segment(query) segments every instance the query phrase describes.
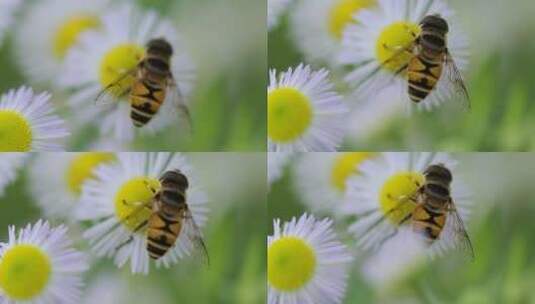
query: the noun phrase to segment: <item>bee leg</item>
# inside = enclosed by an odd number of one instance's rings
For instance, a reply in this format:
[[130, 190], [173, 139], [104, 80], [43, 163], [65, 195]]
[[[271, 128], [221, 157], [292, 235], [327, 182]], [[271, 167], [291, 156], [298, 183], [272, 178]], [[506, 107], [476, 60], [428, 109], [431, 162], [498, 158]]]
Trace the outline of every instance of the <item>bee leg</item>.
[[136, 233], [148, 224], [148, 220], [147, 220], [143, 222], [135, 228], [129, 238], [124, 242], [115, 248], [115, 251], [119, 251], [121, 248], [130, 243], [133, 241], [134, 234]]
[[158, 193], [156, 192], [158, 191], [151, 186], [149, 184], [145, 179], [144, 182], [144, 183], [149, 190], [154, 194]]

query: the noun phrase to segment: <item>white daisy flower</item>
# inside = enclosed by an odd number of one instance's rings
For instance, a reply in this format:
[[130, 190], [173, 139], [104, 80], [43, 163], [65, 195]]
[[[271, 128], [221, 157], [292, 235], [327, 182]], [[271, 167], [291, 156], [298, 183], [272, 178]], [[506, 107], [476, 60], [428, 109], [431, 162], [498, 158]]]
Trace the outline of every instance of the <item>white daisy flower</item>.
[[21, 0], [2, 0], [0, 3], [0, 47], [2, 44], [5, 33], [12, 24], [14, 19], [14, 16], [18, 8], [22, 2]]
[[5, 188], [12, 182], [16, 179], [18, 172], [25, 162], [29, 155], [30, 154], [24, 153], [0, 153], [0, 171], [1, 175], [0, 180], [0, 196], [4, 194]]
[[268, 0], [267, 7], [267, 15], [268, 31], [274, 28], [278, 25], [279, 20], [281, 16], [285, 11], [291, 2], [293, 0]]
[[[94, 177], [94, 171], [98, 166], [114, 160], [114, 156], [112, 153], [98, 152], [88, 152], [86, 153], [39, 153], [30, 167], [30, 189], [33, 196], [47, 218], [60, 218], [68, 220], [73, 220], [73, 211], [76, 207], [82, 191], [82, 186], [86, 182]], [[55, 168], [51, 172], [50, 168]]]
[[[114, 83], [129, 71], [134, 69], [145, 54], [146, 45], [151, 39], [163, 38], [170, 42], [174, 51], [171, 69], [182, 98], [187, 99], [191, 91], [195, 76], [194, 67], [178, 34], [170, 21], [163, 18], [153, 11], [143, 13], [137, 7], [124, 4], [102, 16], [102, 27], [100, 31], [90, 31], [81, 35], [79, 43], [73, 47], [66, 58], [62, 73], [59, 78], [59, 83], [61, 87], [75, 90], [69, 101], [78, 120], [83, 124], [91, 122], [99, 126], [102, 134], [111, 133], [116, 140], [129, 141], [133, 139], [135, 132], [135, 128], [130, 115], [130, 104], [127, 97], [122, 98], [118, 101], [112, 100], [114, 92], [110, 93], [101, 104], [95, 104], [95, 100], [101, 91], [109, 85]], [[148, 124], [142, 128], [142, 132], [153, 133], [177, 122], [180, 116], [174, 101], [167, 100]], [[121, 88], [113, 91], [126, 91], [132, 84], [134, 78], [128, 77], [119, 83]], [[170, 99], [174, 94], [168, 93]]]
[[36, 95], [31, 88], [25, 87], [10, 90], [0, 98], [0, 151], [15, 151], [19, 152], [32, 151], [58, 151], [63, 149], [62, 141], [69, 135], [63, 120], [54, 114], [54, 107], [50, 101], [51, 95], [46, 92]]
[[372, 7], [376, 4], [376, 0], [306, 0], [299, 1], [291, 16], [291, 30], [295, 43], [308, 60], [314, 62], [320, 61], [335, 65], [337, 55], [341, 48], [343, 35], [345, 28], [350, 24], [355, 23], [357, 19], [352, 17], [357, 13], [363, 9]]
[[88, 265], [85, 255], [75, 249], [67, 235], [67, 229], [64, 225], [52, 229], [48, 222], [40, 220], [33, 225], [29, 224], [24, 228], [17, 235], [13, 226], [9, 226], [9, 242], [0, 244], [0, 303], [10, 304], [23, 303], [60, 304], [78, 303], [81, 298], [81, 290], [83, 286], [82, 273], [88, 269]]
[[282, 226], [279, 219], [274, 220], [274, 231], [272, 236], [268, 236], [268, 304], [300, 303], [304, 304], [321, 303], [325, 304], [332, 303], [341, 303], [344, 297], [348, 277], [347, 272], [352, 258], [347, 249], [338, 239], [332, 227], [333, 223], [330, 219], [316, 220], [313, 216], [305, 214], [298, 219], [294, 218]]
[[51, 83], [56, 80], [66, 55], [79, 38], [80, 34], [90, 29], [94, 29], [101, 26], [100, 16], [104, 11], [109, 0], [94, 0], [90, 1], [80, 0], [43, 0], [31, 5], [26, 14], [22, 17], [21, 26], [17, 31], [15, 44], [16, 52], [21, 69], [31, 80], [40, 83]]
[[[451, 196], [462, 219], [466, 223], [469, 213], [470, 199], [471, 195], [456, 169], [457, 162], [444, 153], [384, 153], [376, 158], [363, 162], [360, 166], [361, 175], [348, 179], [344, 206], [344, 214], [358, 217], [358, 221], [350, 226], [349, 231], [354, 234], [359, 246], [364, 250], [380, 248], [381, 244], [397, 235], [400, 225], [414, 210], [415, 205], [408, 203], [400, 205], [400, 198], [413, 196], [425, 181], [424, 173], [428, 166], [442, 164], [451, 171], [453, 178], [451, 186]], [[442, 253], [461, 244], [454, 232], [454, 217], [448, 213], [445, 225], [437, 240], [432, 243], [427, 252], [432, 256]], [[408, 226], [406, 221], [401, 227]]]
[[82, 301], [82, 304], [94, 304], [97, 298], [99, 304], [118, 304], [141, 303], [171, 303], [171, 302], [160, 289], [152, 284], [135, 284], [136, 288], [132, 288], [131, 276], [129, 275], [106, 272], [97, 275], [92, 282], [89, 283]]
[[[354, 16], [358, 23], [348, 26], [345, 32], [339, 57], [340, 63], [349, 65], [354, 69], [345, 76], [346, 82], [354, 88], [356, 97], [365, 100], [388, 88], [394, 89], [390, 96], [399, 100], [409, 106], [413, 105], [408, 96], [408, 84], [402, 72], [398, 73], [408, 62], [413, 55], [407, 53], [396, 56], [400, 49], [406, 48], [421, 31], [419, 24], [426, 15], [438, 14], [447, 20], [450, 29], [447, 35], [447, 46], [456, 64], [462, 72], [466, 67], [468, 62], [468, 45], [466, 37], [459, 31], [452, 11], [444, 1], [440, 0], [378, 0], [378, 8], [362, 10]], [[420, 103], [417, 107], [429, 110], [454, 96], [458, 91], [448, 76], [442, 75], [434, 90]]]
[[320, 152], [335, 151], [340, 144], [344, 135], [344, 126], [346, 115], [348, 111], [343, 99], [334, 89], [333, 84], [328, 80], [329, 72], [325, 69], [315, 72], [308, 66], [301, 64], [295, 70], [291, 68], [286, 72], [281, 73], [278, 78], [275, 70], [270, 70], [270, 84], [268, 90], [268, 151], [273, 152]]
[[267, 167], [268, 181], [269, 185], [278, 180], [283, 174], [284, 169], [286, 165], [287, 165], [293, 154], [288, 152], [268, 152], [267, 159]]
[[[117, 162], [106, 164], [98, 167], [94, 172], [95, 178], [86, 182], [83, 187], [79, 205], [76, 212], [78, 220], [94, 220], [93, 226], [84, 232], [84, 237], [88, 239], [91, 245], [91, 249], [99, 256], [113, 257], [116, 265], [121, 267], [130, 261], [132, 273], [142, 273], [147, 274], [149, 270], [149, 258], [144, 227], [140, 229], [151, 214], [151, 210], [145, 209], [154, 197], [154, 191], [161, 187], [159, 179], [165, 171], [179, 169], [188, 179], [187, 202], [196, 223], [199, 227], [203, 227], [207, 219], [206, 195], [199, 189], [198, 182], [186, 160], [181, 155], [168, 153], [119, 153]], [[169, 267], [180, 259], [192, 253], [193, 245], [189, 237], [192, 231], [191, 221], [186, 221], [189, 225], [184, 225], [178, 239], [173, 247], [163, 257], [156, 261], [156, 266]]]
[[296, 166], [294, 172], [294, 177], [295, 185], [302, 200], [313, 212], [317, 212], [337, 215], [340, 210], [346, 190], [346, 183], [349, 178], [359, 175], [359, 167], [361, 163], [373, 157], [373, 153], [363, 152], [348, 152], [346, 153], [314, 153], [302, 154], [300, 158], [296, 161]]

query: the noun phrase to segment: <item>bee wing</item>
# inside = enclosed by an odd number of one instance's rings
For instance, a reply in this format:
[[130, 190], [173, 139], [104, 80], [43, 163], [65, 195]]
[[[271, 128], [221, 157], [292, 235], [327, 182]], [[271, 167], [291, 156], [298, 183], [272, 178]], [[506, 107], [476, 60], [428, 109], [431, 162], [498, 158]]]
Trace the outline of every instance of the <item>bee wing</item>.
[[122, 74], [114, 81], [103, 89], [99, 93], [95, 99], [95, 104], [99, 106], [103, 106], [111, 104], [117, 101], [122, 98], [128, 94], [131, 88], [127, 88], [125, 89], [120, 85], [122, 81], [128, 77], [135, 77], [135, 73], [138, 68], [134, 68]]
[[454, 85], [455, 95], [460, 98], [462, 102], [467, 108], [467, 109], [471, 109], [470, 97], [464, 81], [462, 75], [449, 51], [446, 51], [444, 67], [445, 67], [445, 73], [449, 81]]
[[186, 120], [188, 128], [192, 131], [193, 129], [193, 121], [188, 107], [185, 102], [185, 98], [175, 80], [171, 75], [169, 79], [167, 87], [167, 91], [166, 102], [170, 102], [173, 106], [178, 112], [177, 114], [181, 116]]
[[209, 258], [208, 251], [203, 239], [202, 234], [198, 226], [195, 221], [191, 212], [188, 207], [184, 214], [184, 225], [187, 226], [185, 230], [186, 236], [193, 246], [193, 255], [201, 258], [204, 264], [209, 265]]
[[465, 255], [469, 257], [473, 260], [475, 256], [472, 244], [467, 232], [466, 231], [464, 224], [461, 218], [454, 205], [453, 201], [450, 201], [450, 204], [448, 216], [451, 220], [455, 247], [461, 251]]

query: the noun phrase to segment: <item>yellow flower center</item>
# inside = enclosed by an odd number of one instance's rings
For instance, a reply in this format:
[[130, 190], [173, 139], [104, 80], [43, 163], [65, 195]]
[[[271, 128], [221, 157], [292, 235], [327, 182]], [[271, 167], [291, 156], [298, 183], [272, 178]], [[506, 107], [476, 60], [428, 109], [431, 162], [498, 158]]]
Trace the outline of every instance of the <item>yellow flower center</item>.
[[346, 182], [348, 178], [354, 174], [357, 174], [359, 170], [359, 165], [364, 161], [368, 159], [372, 156], [372, 153], [364, 152], [351, 152], [349, 153], [344, 153], [336, 157], [334, 164], [332, 168], [331, 177], [331, 183], [340, 193], [344, 193], [346, 189]]
[[400, 223], [403, 219], [413, 211], [415, 205], [409, 201], [407, 199], [414, 195], [424, 182], [424, 178], [423, 174], [416, 172], [400, 172], [389, 177], [383, 185], [379, 195], [379, 199], [382, 211], [392, 223], [396, 224]]
[[332, 7], [329, 14], [328, 22], [328, 26], [330, 34], [338, 40], [342, 39], [344, 30], [349, 23], [353, 21], [353, 16], [360, 10], [370, 7], [375, 4], [376, 0], [339, 0]]
[[117, 82], [117, 86], [115, 86], [111, 92], [118, 96], [124, 93], [129, 88], [132, 86], [134, 80], [134, 76], [128, 76], [121, 79], [123, 75], [134, 70], [136, 66], [142, 59], [145, 53], [144, 47], [136, 44], [128, 43], [121, 44], [111, 49], [103, 56], [100, 67], [100, 80], [102, 87], [106, 87], [113, 83]]
[[89, 15], [77, 15], [66, 19], [57, 29], [53, 39], [53, 54], [59, 59], [63, 59], [70, 48], [77, 42], [79, 35], [85, 31], [92, 29], [98, 28], [100, 25], [100, 21], [98, 17]]
[[298, 138], [303, 135], [310, 125], [312, 120], [313, 114], [310, 99], [305, 95], [299, 91], [293, 88], [279, 88], [272, 91], [268, 94], [268, 135], [273, 141], [280, 142], [290, 142]]
[[0, 152], [25, 152], [31, 150], [33, 135], [30, 123], [26, 118], [17, 111], [9, 110], [0, 110]]
[[316, 268], [316, 256], [311, 246], [301, 239], [296, 237], [283, 237], [273, 242], [268, 249], [268, 280], [270, 284], [278, 290], [291, 291], [304, 287], [310, 280], [313, 276]]
[[138, 177], [130, 180], [123, 184], [117, 193], [115, 199], [115, 210], [117, 218], [129, 229], [133, 231], [141, 224], [148, 220], [151, 214], [150, 204], [155, 195], [153, 191], [159, 191], [161, 186], [159, 181], [157, 179], [146, 177]]
[[399, 53], [400, 51], [405, 49], [413, 43], [416, 37], [420, 34], [421, 30], [418, 24], [402, 21], [396, 22], [384, 28], [379, 37], [376, 44], [376, 55], [378, 61], [384, 64], [384, 67], [390, 71], [395, 72], [407, 64], [412, 57], [411, 51]]
[[31, 245], [16, 245], [5, 252], [0, 261], [0, 286], [4, 293], [11, 299], [22, 301], [30, 300], [42, 293], [50, 279], [51, 275], [51, 263], [49, 258], [45, 252], [38, 247]]
[[93, 177], [93, 170], [99, 165], [106, 162], [110, 161], [114, 159], [113, 153], [91, 152], [83, 153], [78, 155], [72, 159], [67, 169], [66, 176], [66, 182], [70, 191], [77, 196], [79, 196], [81, 192], [82, 186], [85, 181]]

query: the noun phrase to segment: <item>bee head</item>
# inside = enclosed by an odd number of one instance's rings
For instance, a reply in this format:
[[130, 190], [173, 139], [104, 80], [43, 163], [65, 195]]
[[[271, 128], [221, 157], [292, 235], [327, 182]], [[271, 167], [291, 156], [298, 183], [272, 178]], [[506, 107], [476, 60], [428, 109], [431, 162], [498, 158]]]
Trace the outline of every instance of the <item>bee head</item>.
[[427, 180], [434, 181], [440, 181], [450, 183], [452, 180], [452, 175], [449, 169], [444, 166], [444, 164], [434, 164], [436, 165], [431, 165], [425, 170], [424, 174]]
[[429, 30], [437, 32], [444, 34], [448, 33], [449, 29], [448, 23], [447, 23], [445, 19], [440, 16], [441, 15], [435, 14], [437, 15], [429, 15], [425, 17], [424, 18], [420, 23], [420, 27], [421, 26], [423, 30]]
[[153, 54], [157, 54], [165, 56], [172, 56], [173, 52], [173, 49], [169, 42], [163, 38], [157, 38], [149, 41], [147, 45], [148, 52]]
[[181, 189], [186, 189], [189, 187], [189, 183], [187, 178], [180, 170], [176, 169], [174, 170], [166, 171], [160, 180], [161, 180], [163, 186], [167, 185], [171, 187], [178, 187]]

